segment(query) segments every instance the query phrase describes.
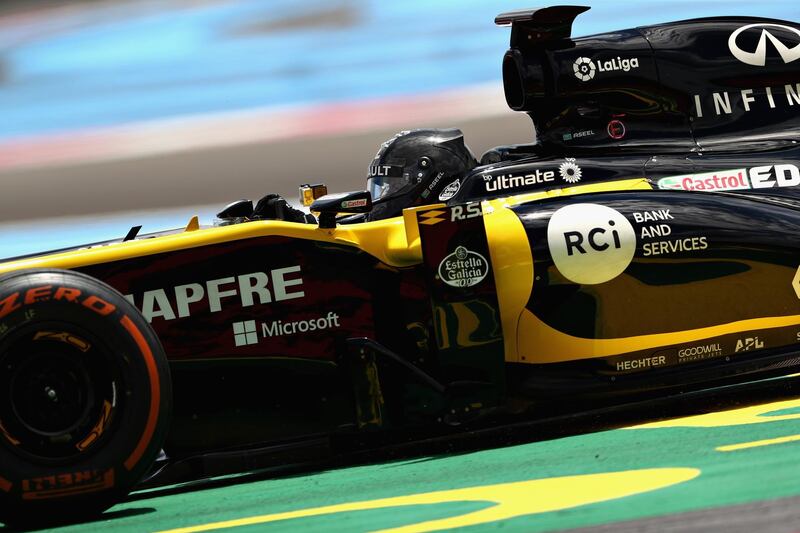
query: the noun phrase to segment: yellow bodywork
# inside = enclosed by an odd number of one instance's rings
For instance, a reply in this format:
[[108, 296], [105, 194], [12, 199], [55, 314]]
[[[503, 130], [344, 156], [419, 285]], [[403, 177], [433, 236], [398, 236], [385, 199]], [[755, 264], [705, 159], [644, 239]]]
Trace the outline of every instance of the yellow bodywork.
[[[527, 236], [520, 219], [506, 208], [523, 203], [562, 196], [602, 192], [652, 189], [650, 183], [642, 178], [521, 195], [483, 202], [487, 234], [495, 277], [504, 335], [506, 361], [525, 363], [554, 363], [609, 356], [710, 339], [728, 334], [800, 325], [800, 315], [758, 318], [690, 330], [621, 338], [599, 339], [580, 338], [563, 333], [544, 323], [526, 308], [533, 286], [533, 260]], [[670, 306], [669, 295], [665, 294], [661, 301]], [[674, 312], [684, 312], [680, 307], [680, 302], [670, 302], [679, 307]], [[708, 290], [712, 293], [719, 288], [710, 286]], [[635, 293], [638, 287], [632, 286], [630, 292]], [[640, 318], [647, 319], [643, 313]]]
[[[505, 346], [505, 360], [509, 362], [532, 363], [552, 363], [580, 359], [609, 356], [679, 343], [698, 341], [732, 333], [800, 324], [800, 315], [762, 318], [684, 331], [623, 338], [589, 339], [567, 335], [546, 325], [526, 309], [534, 282], [533, 259], [527, 235], [520, 219], [509, 208], [524, 203], [566, 196], [603, 192], [653, 189], [646, 179], [630, 179], [519, 195], [483, 201], [482, 210], [496, 286]], [[356, 247], [373, 256], [390, 267], [403, 268], [422, 264], [420, 234], [416, 215], [417, 211], [441, 208], [444, 204], [406, 209], [401, 217], [381, 221], [339, 226], [334, 229], [320, 229], [316, 225], [274, 221], [257, 221], [227, 226], [198, 229], [196, 218], [191, 221], [183, 232], [154, 238], [115, 243], [22, 259], [0, 264], [0, 273], [29, 268], [56, 268], [69, 269], [232, 241], [276, 235], [299, 239], [320, 241]]]
[[152, 238], [107, 244], [93, 247], [27, 258], [0, 264], [0, 273], [27, 268], [53, 268], [72, 269], [85, 266], [234, 241], [275, 235], [307, 240], [313, 240], [357, 247], [372, 255], [389, 266], [406, 267], [421, 263], [422, 259], [419, 237], [414, 212], [420, 208], [406, 210], [404, 216], [381, 221], [339, 226], [334, 229], [320, 229], [316, 225], [277, 221], [256, 221], [233, 225], [201, 229], [197, 228], [195, 218], [191, 221], [184, 232]]
[[[652, 190], [650, 183], [644, 179], [627, 180], [579, 186], [534, 193], [525, 194], [483, 202], [484, 217], [492, 264], [494, 272], [505, 343], [505, 360], [509, 362], [547, 362], [538, 357], [541, 338], [531, 329], [537, 327], [532, 321], [558, 335], [579, 341], [596, 342], [591, 340], [573, 338], [551, 329], [526, 310], [526, 305], [531, 294], [534, 279], [533, 259], [527, 235], [521, 221], [509, 208], [523, 203], [568, 196], [602, 192], [633, 190]], [[568, 351], [562, 353], [566, 359], [574, 359], [576, 346], [567, 346]]]

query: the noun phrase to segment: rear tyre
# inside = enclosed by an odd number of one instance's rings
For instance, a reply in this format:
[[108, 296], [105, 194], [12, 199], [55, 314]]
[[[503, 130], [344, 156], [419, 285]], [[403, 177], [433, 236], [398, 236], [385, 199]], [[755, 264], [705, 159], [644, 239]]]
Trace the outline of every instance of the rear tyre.
[[171, 384], [164, 350], [148, 323], [122, 295], [98, 280], [76, 272], [57, 270], [26, 270], [0, 277], [0, 522], [18, 526], [44, 525], [84, 519], [100, 513], [126, 496], [155, 460], [165, 437], [171, 405]]

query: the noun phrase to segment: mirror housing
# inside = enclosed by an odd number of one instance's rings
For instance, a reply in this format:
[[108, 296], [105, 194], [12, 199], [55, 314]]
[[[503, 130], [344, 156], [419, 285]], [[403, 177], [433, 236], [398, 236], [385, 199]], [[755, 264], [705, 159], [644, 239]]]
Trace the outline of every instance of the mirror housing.
[[343, 193], [327, 195], [316, 200], [310, 205], [310, 210], [319, 213], [319, 227], [325, 229], [331, 229], [336, 227], [336, 218], [337, 214], [358, 214], [367, 213], [372, 210], [372, 199], [370, 191], [355, 191]]
[[216, 214], [216, 217], [222, 220], [227, 220], [241, 218], [249, 218], [253, 213], [253, 204], [251, 200], [242, 199], [228, 204], [223, 210]]
[[328, 194], [327, 186], [323, 184], [304, 184], [299, 186], [299, 198], [301, 205], [308, 207], [316, 200]]

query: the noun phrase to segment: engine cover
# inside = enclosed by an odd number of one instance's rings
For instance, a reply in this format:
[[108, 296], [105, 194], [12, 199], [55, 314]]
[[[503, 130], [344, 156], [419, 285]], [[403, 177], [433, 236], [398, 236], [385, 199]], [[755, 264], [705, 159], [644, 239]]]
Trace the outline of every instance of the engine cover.
[[800, 130], [800, 24], [785, 21], [745, 17], [703, 18], [625, 30], [578, 38], [569, 37], [572, 20], [586, 8], [559, 6], [498, 16], [496, 23], [512, 25], [511, 49], [506, 52], [502, 66], [506, 100], [511, 109], [526, 112], [533, 119], [540, 143], [568, 147], [615, 147], [706, 148], [724, 149], [726, 143], [770, 139], [796, 139]]

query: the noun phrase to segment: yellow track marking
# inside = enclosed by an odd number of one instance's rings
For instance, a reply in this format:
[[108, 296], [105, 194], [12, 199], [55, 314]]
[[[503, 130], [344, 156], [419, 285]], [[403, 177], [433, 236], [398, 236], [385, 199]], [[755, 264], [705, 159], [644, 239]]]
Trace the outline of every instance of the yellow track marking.
[[800, 419], [800, 413], [771, 416], [765, 416], [770, 412], [793, 408], [800, 408], [800, 399], [790, 400], [770, 403], [725, 411], [667, 420], [628, 427], [623, 429], [640, 429], [686, 427], [699, 427], [708, 428], [765, 423]]
[[550, 478], [441, 491], [319, 507], [218, 522], [170, 530], [160, 533], [190, 533], [216, 530], [339, 513], [381, 509], [404, 506], [438, 504], [470, 501], [477, 502], [492, 502], [496, 504], [488, 508], [457, 516], [383, 530], [375, 533], [419, 533], [444, 529], [477, 525], [533, 514], [555, 511], [615, 499], [664, 488], [693, 479], [700, 474], [700, 470], [692, 468], [658, 468], [628, 471]]
[[726, 452], [735, 451], [739, 450], [785, 443], [800, 441], [800, 435], [792, 435], [775, 438], [729, 445], [718, 446], [715, 451]]

